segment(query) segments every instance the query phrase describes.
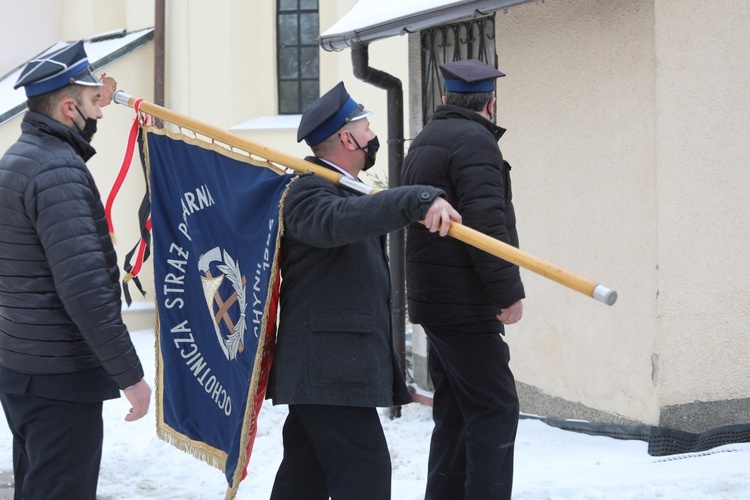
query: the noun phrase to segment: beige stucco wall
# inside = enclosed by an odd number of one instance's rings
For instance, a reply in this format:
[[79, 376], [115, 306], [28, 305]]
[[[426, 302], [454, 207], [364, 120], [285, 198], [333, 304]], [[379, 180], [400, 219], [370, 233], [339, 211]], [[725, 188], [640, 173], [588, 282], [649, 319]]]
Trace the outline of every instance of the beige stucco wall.
[[269, 76], [267, 64], [258, 65], [255, 57], [265, 60], [268, 52], [259, 43], [259, 33], [267, 30], [266, 22], [259, 22], [268, 3], [245, 2], [237, 0], [201, 0], [192, 2], [167, 2], [166, 49], [166, 107], [222, 128], [227, 128], [240, 119], [252, 100], [264, 101], [260, 96], [267, 95], [265, 83]]
[[61, 40], [71, 41], [90, 37], [108, 31], [125, 29], [132, 31], [154, 26], [154, 0], [109, 0], [105, 2], [94, 0], [36, 0], [14, 1], [8, 0], [4, 5], [0, 19], [0, 45], [3, 49], [0, 53], [0, 76], [4, 75], [29, 59]]
[[750, 244], [747, 218], [750, 213], [750, 142], [747, 138], [750, 119], [750, 3], [743, 0], [720, 0], [706, 4], [698, 1], [658, 0], [655, 11], [657, 75], [656, 86], [658, 126], [656, 131], [658, 144], [656, 185], [660, 208], [657, 221], [659, 265], [658, 282], [660, 293], [657, 303], [658, 347], [662, 366], [661, 400], [665, 404], [750, 397], [750, 336], [747, 331], [750, 312], [750, 270], [746, 258]]
[[514, 195], [522, 248], [530, 253], [618, 290], [620, 300], [612, 308], [527, 271], [522, 272], [527, 293], [523, 323], [507, 329], [513, 355], [512, 367], [520, 381], [543, 389], [547, 394], [642, 421], [654, 422], [658, 416], [658, 391], [652, 379], [651, 361], [655, 336], [656, 255], [655, 123], [653, 10], [649, 0], [618, 2], [556, 0], [529, 4], [497, 13], [497, 50], [500, 68], [509, 75], [498, 83], [498, 123], [509, 130], [499, 144], [513, 168]]
[[[85, 38], [108, 31], [127, 29], [129, 31], [134, 31], [154, 26], [154, 0], [51, 0], [61, 8], [61, 17], [55, 19], [59, 24], [61, 32], [61, 39], [71, 41], [76, 39]], [[30, 4], [39, 0], [31, 0]]]
[[498, 123], [510, 129], [500, 144], [513, 169], [514, 193], [523, 250], [618, 290], [620, 300], [611, 308], [524, 270], [527, 293], [524, 322], [507, 330], [513, 354], [512, 366], [519, 380], [554, 396], [647, 423], [658, 424], [660, 408], [669, 405], [750, 397], [747, 329], [749, 272], [742, 256], [750, 243], [745, 216], [748, 212], [750, 142], [743, 138], [750, 116], [747, 96], [750, 48], [750, 6], [742, 0], [726, 0], [712, 3], [656, 0], [603, 1], [546, 0], [497, 12], [497, 46], [500, 68], [508, 74], [498, 85]]
[[[62, 8], [60, 0], [30, 0], [21, 2], [11, 1], [3, 2], [0, 23], [0, 77], [13, 70], [35, 55], [41, 52], [59, 40], [61, 31], [59, 20], [62, 14]], [[49, 13], [49, 15], [37, 16], [39, 12]]]
[[[189, 2], [167, 2], [167, 53], [166, 106], [189, 116], [227, 129], [257, 118], [277, 116], [276, 65], [276, 17], [275, 2], [236, 0], [197, 0]], [[387, 121], [386, 92], [353, 78], [350, 51], [331, 53], [321, 50], [321, 94], [343, 80], [353, 98], [375, 112], [370, 118], [372, 128], [380, 135], [383, 154], [373, 171], [383, 180], [387, 171]], [[407, 75], [407, 41], [405, 37], [398, 37], [372, 46], [370, 56], [371, 66], [396, 75]], [[296, 126], [289, 128], [233, 131], [238, 134], [298, 158], [310, 154], [308, 146], [296, 143]], [[350, 9], [355, 0], [336, 0], [319, 3], [321, 31], [325, 31]], [[405, 96], [407, 84], [404, 80]]]

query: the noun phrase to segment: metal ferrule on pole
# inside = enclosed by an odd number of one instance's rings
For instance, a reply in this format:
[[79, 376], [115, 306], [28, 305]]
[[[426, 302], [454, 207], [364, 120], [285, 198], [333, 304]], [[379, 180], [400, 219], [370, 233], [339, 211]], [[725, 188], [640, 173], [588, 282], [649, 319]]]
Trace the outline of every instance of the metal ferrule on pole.
[[339, 185], [345, 187], [351, 191], [356, 192], [362, 194], [371, 194], [375, 188], [356, 180], [351, 179], [345, 176], [342, 176], [339, 181]]

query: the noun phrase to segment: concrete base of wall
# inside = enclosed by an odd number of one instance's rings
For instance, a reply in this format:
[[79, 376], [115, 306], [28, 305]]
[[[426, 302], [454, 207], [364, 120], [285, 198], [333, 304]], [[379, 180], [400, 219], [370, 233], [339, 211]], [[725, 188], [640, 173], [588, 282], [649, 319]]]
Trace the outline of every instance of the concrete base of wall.
[[[700, 433], [731, 425], [750, 424], [750, 399], [698, 402], [668, 406], [661, 409], [658, 427], [664, 429], [673, 429], [693, 433]], [[519, 382], [516, 383], [523, 413], [561, 420], [581, 420], [597, 423], [633, 426], [638, 425], [649, 425], [620, 415], [595, 409], [546, 394], [536, 387]]]
[[659, 427], [683, 430], [687, 432], [698, 433], [705, 432], [709, 430], [730, 425], [745, 424], [750, 424], [750, 398], [743, 399], [706, 402], [697, 402], [663, 407], [660, 412]]
[[530, 414], [552, 419], [565, 420], [582, 420], [592, 422], [622, 425], [642, 425], [642, 423], [616, 414], [594, 409], [581, 404], [568, 401], [561, 398], [546, 394], [536, 387], [516, 381], [516, 386], [520, 401], [520, 408], [522, 413]]

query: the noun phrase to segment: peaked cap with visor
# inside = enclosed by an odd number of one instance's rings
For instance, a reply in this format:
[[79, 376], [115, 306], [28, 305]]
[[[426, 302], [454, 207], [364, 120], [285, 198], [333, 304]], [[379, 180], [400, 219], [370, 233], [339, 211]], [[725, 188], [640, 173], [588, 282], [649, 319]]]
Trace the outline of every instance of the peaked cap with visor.
[[61, 88], [71, 84], [75, 84], [87, 86], [99, 86], [103, 85], [92, 72], [84, 46], [83, 41], [79, 41], [60, 47], [44, 54], [28, 62], [13, 89], [24, 87], [27, 98], [35, 97]]
[[313, 146], [321, 142], [334, 133], [347, 123], [369, 116], [372, 112], [365, 109], [363, 105], [356, 103], [345, 89], [343, 82], [340, 82], [306, 109], [301, 118], [297, 136], [297, 142], [304, 140], [309, 146]]
[[446, 63], [439, 66], [444, 80], [446, 91], [458, 93], [475, 93], [492, 92], [495, 87], [495, 80], [506, 75], [487, 64], [476, 59], [468, 59]]

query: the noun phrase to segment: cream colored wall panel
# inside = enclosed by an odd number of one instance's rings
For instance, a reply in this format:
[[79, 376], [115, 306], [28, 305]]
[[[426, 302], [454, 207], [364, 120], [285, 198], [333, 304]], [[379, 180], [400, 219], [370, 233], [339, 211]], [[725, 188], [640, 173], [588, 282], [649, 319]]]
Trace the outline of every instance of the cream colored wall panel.
[[659, 297], [657, 301], [660, 321], [659, 347], [663, 354], [663, 403], [672, 404], [750, 397], [747, 386], [736, 381], [750, 379], [750, 365], [745, 357], [750, 348], [747, 326], [750, 315], [750, 268], [745, 261], [750, 242], [747, 217], [750, 212], [750, 143], [747, 139], [750, 116], [750, 4], [742, 0], [722, 0], [706, 4], [694, 1], [658, 0], [656, 4], [657, 56], [658, 65], [656, 85], [659, 120], [658, 134], [659, 264]]
[[137, 31], [142, 29], [154, 27], [155, 11], [155, 0], [126, 0], [126, 8], [125, 23], [124, 27], [129, 31]]
[[232, 100], [230, 121], [232, 125], [252, 117], [277, 115], [276, 64], [276, 19], [275, 2], [265, 2], [234, 0], [231, 7], [231, 41], [227, 49], [231, 65], [229, 70], [227, 83], [230, 87]]
[[126, 8], [127, 0], [62, 0], [62, 39], [67, 40], [73, 40], [85, 38], [101, 33], [114, 30], [120, 30], [126, 28]]
[[656, 423], [658, 416], [658, 390], [652, 379], [651, 360], [656, 327], [654, 318], [656, 269], [655, 115], [653, 10], [649, 1], [612, 2], [557, 0], [522, 5], [496, 14], [496, 31], [499, 68], [508, 75], [498, 81], [498, 123], [509, 130], [500, 142], [504, 156], [511, 164], [521, 247], [535, 255], [615, 289], [619, 294], [618, 302], [611, 308], [527, 271], [522, 272], [527, 293], [524, 320], [508, 329], [507, 338], [512, 348], [512, 366], [519, 380], [551, 395], [644, 422]]
[[[62, 4], [61, 0], [27, 0], [22, 2], [15, 0], [9, 8], [3, 7], [3, 14], [0, 18], [0, 47], [4, 47], [0, 52], [0, 76], [6, 74], [31, 58], [59, 41], [61, 37], [61, 30]], [[49, 14], [43, 16], [37, 15], [41, 12]]]

